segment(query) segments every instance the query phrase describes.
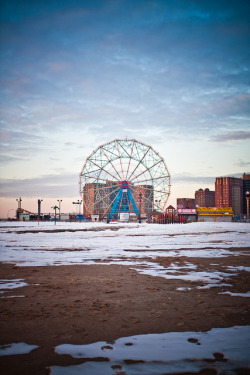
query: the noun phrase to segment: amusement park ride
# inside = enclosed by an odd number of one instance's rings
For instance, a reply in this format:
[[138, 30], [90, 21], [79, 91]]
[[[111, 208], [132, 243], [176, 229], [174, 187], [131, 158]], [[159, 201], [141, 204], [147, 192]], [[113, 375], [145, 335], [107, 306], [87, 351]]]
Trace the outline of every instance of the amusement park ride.
[[106, 219], [109, 223], [113, 218], [117, 218], [122, 214], [135, 214], [140, 222], [142, 217], [146, 217], [151, 212], [155, 209], [162, 211], [166, 206], [168, 198], [170, 194], [170, 175], [164, 160], [152, 147], [145, 144], [134, 139], [117, 139], [100, 146], [87, 158], [80, 174], [80, 192], [83, 202], [84, 216], [99, 215], [100, 219]]
[[[163, 212], [166, 207], [168, 198], [170, 194], [170, 175], [164, 160], [152, 147], [134, 139], [116, 139], [97, 147], [86, 160], [80, 174], [80, 192], [82, 199], [72, 203], [79, 205], [79, 217], [80, 215], [80, 207], [83, 202], [83, 219], [87, 220], [95, 217], [95, 220], [107, 220], [107, 222], [117, 219], [128, 221], [131, 218], [137, 218], [140, 223], [142, 219], [148, 218], [156, 212]], [[21, 208], [21, 197], [18, 201], [17, 220], [24, 219], [28, 216], [40, 218], [41, 204], [42, 200], [38, 199], [38, 215]], [[59, 206], [52, 207], [55, 211], [56, 218], [56, 209], [59, 209], [59, 220], [60, 218], [60, 202], [63, 200], [58, 200]]]

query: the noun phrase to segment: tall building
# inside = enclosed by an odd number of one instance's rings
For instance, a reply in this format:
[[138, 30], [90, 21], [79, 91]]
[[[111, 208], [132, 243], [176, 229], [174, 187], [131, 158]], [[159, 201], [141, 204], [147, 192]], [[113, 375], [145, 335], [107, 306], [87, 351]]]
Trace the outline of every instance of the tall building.
[[194, 209], [195, 207], [195, 199], [191, 198], [177, 198], [177, 208], [180, 209]]
[[215, 183], [215, 207], [232, 207], [234, 215], [239, 216], [241, 215], [243, 208], [243, 180], [238, 178], [232, 177], [217, 177]]
[[205, 189], [200, 189], [197, 191], [195, 191], [195, 206], [204, 207], [214, 207], [215, 205], [215, 191], [211, 191], [207, 188]]
[[242, 177], [243, 181], [243, 214], [247, 215], [247, 206], [246, 193], [247, 191], [250, 192], [250, 174], [246, 174], [244, 173]]

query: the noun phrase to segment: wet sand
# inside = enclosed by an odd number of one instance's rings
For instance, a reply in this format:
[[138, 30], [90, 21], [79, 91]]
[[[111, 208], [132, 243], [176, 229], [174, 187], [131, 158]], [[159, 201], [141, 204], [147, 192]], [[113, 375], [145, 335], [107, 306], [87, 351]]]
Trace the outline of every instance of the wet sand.
[[[0, 295], [1, 314], [0, 331], [0, 345], [21, 342], [40, 346], [29, 354], [0, 357], [1, 373], [6, 375], [11, 374], [44, 375], [49, 373], [48, 366], [82, 364], [85, 359], [74, 359], [69, 356], [56, 354], [54, 348], [61, 344], [86, 344], [98, 341], [112, 342], [118, 338], [134, 335], [152, 333], [195, 331], [205, 331], [215, 328], [250, 325], [249, 298], [219, 294], [229, 290], [234, 293], [247, 293], [250, 289], [250, 273], [243, 270], [220, 281], [232, 285], [202, 289], [195, 289], [196, 286], [202, 286], [202, 282], [194, 282], [177, 279], [167, 279], [140, 274], [127, 266], [115, 265], [83, 265], [36, 267], [19, 267], [9, 264], [0, 264], [1, 279], [25, 279], [27, 286], [7, 291]], [[210, 270], [215, 267], [225, 273], [225, 266], [249, 266], [249, 257], [242, 255], [229, 257], [212, 259], [191, 258], [178, 258], [178, 263], [191, 262], [201, 270]], [[172, 262], [177, 262], [176, 258], [157, 258], [156, 261], [166, 267]], [[249, 370], [240, 369], [239, 375], [247, 374]], [[191, 288], [191, 290], [180, 291], [176, 288]], [[12, 298], [6, 297], [21, 296]]]

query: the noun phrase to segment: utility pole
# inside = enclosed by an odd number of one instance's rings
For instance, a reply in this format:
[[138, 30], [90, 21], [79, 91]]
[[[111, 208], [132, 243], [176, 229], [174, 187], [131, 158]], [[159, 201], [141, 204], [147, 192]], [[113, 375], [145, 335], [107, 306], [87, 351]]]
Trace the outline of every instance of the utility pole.
[[38, 199], [38, 217], [37, 218], [38, 224], [39, 226], [39, 222], [41, 213], [41, 203], [43, 200], [42, 199]]
[[249, 220], [249, 201], [250, 193], [248, 190], [246, 193], [247, 207], [247, 220]]
[[79, 207], [79, 221], [80, 219], [80, 212], [82, 200], [80, 202], [79, 198], [76, 202], [72, 202], [72, 204], [77, 204]]
[[61, 216], [60, 215], [61, 215], [60, 211], [61, 213], [61, 204], [62, 200], [58, 199], [57, 201], [59, 202], [59, 221], [61, 220]]

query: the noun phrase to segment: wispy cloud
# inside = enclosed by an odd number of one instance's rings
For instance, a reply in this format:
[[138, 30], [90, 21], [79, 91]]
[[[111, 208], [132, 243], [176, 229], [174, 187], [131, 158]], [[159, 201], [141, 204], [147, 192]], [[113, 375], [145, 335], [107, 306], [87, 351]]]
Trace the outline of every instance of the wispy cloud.
[[41, 196], [46, 197], [55, 198], [59, 196], [64, 197], [72, 197], [79, 196], [79, 184], [78, 186], [79, 176], [76, 174], [62, 174], [58, 175], [51, 175], [43, 176], [38, 178], [22, 179], [0, 179], [0, 197], [14, 197], [18, 196], [31, 197], [37, 197]]
[[206, 184], [210, 185], [215, 183], [215, 177], [207, 176], [200, 177], [202, 176], [197, 176], [189, 174], [184, 173], [182, 174], [177, 174], [172, 177], [172, 182], [173, 184], [178, 183], [194, 183], [196, 184], [199, 183], [203, 185]]
[[[183, 173], [184, 174], [177, 174], [172, 177], [172, 182], [173, 184], [186, 183], [201, 184], [202, 186], [209, 185], [214, 185], [216, 177], [231, 177], [242, 178], [243, 173], [237, 173], [220, 176], [200, 176]], [[250, 164], [250, 163], [245, 163], [248, 165]], [[245, 173], [248, 174], [248, 172]]]
[[237, 166], [246, 168], [244, 167], [247, 167], [247, 169], [250, 165], [250, 161], [248, 162], [242, 161], [244, 160], [240, 160], [234, 164]]
[[[1, 174], [14, 179], [0, 181], [2, 194], [25, 195], [56, 194], [58, 188], [68, 196], [74, 188], [78, 192], [78, 175], [74, 178], [72, 173], [78, 166], [98, 145], [115, 138], [134, 138], [159, 147], [159, 151], [172, 157], [173, 182], [212, 184], [213, 177], [200, 177], [191, 175], [193, 170], [203, 170], [203, 160], [211, 159], [207, 162], [215, 168], [217, 159], [222, 163], [217, 170], [231, 170], [225, 165], [236, 166], [237, 159], [245, 160], [247, 144], [242, 142], [249, 139], [250, 98], [249, 94], [250, 68], [249, 40], [250, 36], [250, 3], [246, 1], [209, 0], [188, 2], [184, 0], [175, 1], [71, 0], [43, 2], [8, 0], [2, 0], [0, 18], [2, 23], [1, 44], [1, 73], [0, 77], [1, 97]], [[227, 142], [234, 148], [233, 152], [223, 155], [223, 148], [218, 146]], [[27, 176], [37, 176], [37, 172], [51, 176], [29, 180]], [[53, 173], [62, 173], [61, 187], [54, 182], [60, 177]], [[180, 169], [191, 173], [185, 176], [180, 174]], [[195, 151], [199, 157], [193, 158], [194, 147], [199, 147]], [[70, 183], [65, 172], [73, 177]], [[239, 169], [248, 166], [241, 163]], [[16, 181], [15, 176], [24, 177]], [[206, 169], [203, 174], [211, 172]]]
[[250, 131], [232, 131], [228, 132], [215, 135], [210, 138], [213, 142], [219, 142], [238, 141], [248, 141], [250, 138]]

